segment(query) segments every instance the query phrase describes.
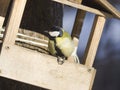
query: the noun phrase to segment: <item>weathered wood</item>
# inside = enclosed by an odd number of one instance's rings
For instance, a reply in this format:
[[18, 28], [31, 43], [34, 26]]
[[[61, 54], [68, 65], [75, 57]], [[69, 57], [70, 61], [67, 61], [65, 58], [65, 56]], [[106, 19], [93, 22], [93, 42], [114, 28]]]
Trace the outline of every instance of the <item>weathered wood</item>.
[[79, 38], [80, 33], [82, 29], [83, 22], [86, 14], [86, 12], [81, 10], [77, 10], [77, 12], [74, 24], [72, 32], [72, 37], [76, 37]]
[[82, 1], [83, 0], [67, 0], [71, 2], [80, 4]]
[[[17, 34], [18, 37], [20, 37], [20, 38], [26, 38], [31, 40], [34, 40], [39, 42], [48, 43], [48, 40], [43, 40], [44, 38], [38, 38], [39, 37], [31, 36], [31, 35], [26, 35], [26, 34], [23, 34], [18, 32]], [[3, 36], [3, 33], [5, 32], [5, 29], [2, 28], [0, 30], [1, 35]], [[29, 31], [29, 32], [31, 32], [31, 33], [39, 34], [39, 33], [33, 32], [33, 31]], [[20, 27], [19, 30], [23, 30]], [[24, 29], [25, 31], [28, 31], [28, 30]], [[0, 37], [3, 38], [3, 37]], [[2, 33], [1, 32], [2, 32]], [[40, 34], [41, 35], [41, 34]]]
[[97, 50], [100, 40], [102, 33], [105, 23], [106, 19], [103, 17], [96, 15], [95, 18], [92, 29], [90, 35], [87, 46], [85, 52], [84, 58], [84, 62], [86, 66], [92, 66], [94, 62], [95, 57]]
[[57, 60], [56, 58], [51, 56], [39, 53], [32, 50], [27, 49], [14, 45], [9, 49], [8, 47], [1, 55], [0, 58], [0, 76], [1, 76], [16, 80], [31, 84], [43, 87], [54, 90], [89, 90], [90, 86], [90, 82], [92, 81], [92, 76], [95, 70], [94, 68], [90, 68], [86, 66], [79, 64], [70, 63], [67, 61], [62, 65], [58, 65]]
[[[79, 38], [79, 34], [80, 34], [83, 22], [85, 15], [85, 11], [80, 10], [78, 9], [77, 11], [75, 20], [72, 32], [72, 35], [70, 36], [75, 37]], [[72, 0], [76, 3], [81, 4], [82, 0]], [[69, 1], [71, 0], [67, 0]]]
[[82, 29], [83, 22], [86, 14], [86, 12], [78, 9], [77, 12], [74, 25], [73, 28], [72, 33], [71, 37], [72, 36], [76, 49], [76, 53], [77, 55], [77, 50], [79, 42], [79, 36]]
[[[48, 40], [43, 40], [45, 39], [38, 38], [34, 36], [30, 36], [19, 33], [17, 33], [16, 42], [17, 45], [24, 46], [25, 48], [25, 44], [27, 48], [34, 49], [36, 50], [35, 47], [38, 48], [41, 48], [47, 50], [48, 49]], [[3, 28], [1, 31], [0, 29], [0, 38], [1, 42], [2, 42], [4, 30]], [[36, 32], [31, 32], [34, 33]], [[31, 46], [32, 46], [32, 47], [31, 48]], [[38, 50], [39, 50], [40, 49], [38, 49]], [[42, 51], [41, 50], [41, 52], [42, 52]], [[48, 52], [49, 51], [47, 51], [47, 52]]]
[[[92, 8], [87, 6], [85, 6], [81, 4], [72, 3], [72, 2], [65, 0], [51, 0], [62, 4], [63, 4], [73, 7], [79, 9], [89, 12], [102, 16], [107, 17], [114, 17], [114, 16], [105, 12], [101, 11], [97, 9]], [[119, 18], [118, 16], [117, 18]]]
[[15, 43], [16, 36], [18, 31], [22, 16], [25, 6], [27, 0], [14, 0], [13, 3], [12, 10], [10, 15], [8, 24], [7, 24], [5, 33], [4, 38], [2, 50], [4, 50], [4, 46], [5, 48], [7, 44], [7, 47], [9, 47]]

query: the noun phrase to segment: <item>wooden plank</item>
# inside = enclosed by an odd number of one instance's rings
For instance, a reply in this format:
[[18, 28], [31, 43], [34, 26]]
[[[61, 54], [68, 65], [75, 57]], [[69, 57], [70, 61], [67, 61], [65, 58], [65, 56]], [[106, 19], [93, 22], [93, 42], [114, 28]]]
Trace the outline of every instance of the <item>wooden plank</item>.
[[[63, 4], [73, 7], [79, 9], [89, 12], [102, 16], [107, 17], [114, 17], [112, 15], [105, 12], [101, 11], [97, 9], [92, 8], [87, 6], [85, 6], [81, 4], [72, 3], [72, 2], [65, 0], [51, 0], [62, 4]], [[118, 17], [117, 16], [117, 18], [118, 18]]]
[[5, 32], [6, 30], [4, 38], [2, 50], [5, 50], [3, 48], [6, 47], [6, 44], [8, 48], [9, 47], [15, 43], [16, 35], [18, 31], [22, 16], [25, 6], [27, 0], [13, 0], [13, 4], [11, 14], [10, 12], [9, 22], [7, 24], [6, 28]]
[[92, 29], [90, 35], [87, 46], [85, 52], [84, 58], [84, 62], [86, 66], [92, 66], [94, 62], [95, 57], [97, 50], [100, 40], [104, 26], [106, 19], [104, 17], [98, 16], [96, 14], [95, 18]]
[[106, 8], [108, 10], [114, 15], [119, 18], [120, 18], [120, 12], [113, 6], [106, 0], [96, 0], [96, 1]]
[[80, 4], [82, 1], [83, 0], [67, 0], [71, 2]]
[[79, 64], [71, 63], [67, 61], [62, 65], [58, 65], [56, 58], [51, 56], [39, 53], [32, 50], [31, 50], [14, 45], [9, 50], [7, 49], [1, 54], [0, 59], [0, 76], [6, 77], [12, 79], [27, 83], [43, 87], [54, 90], [89, 90], [90, 86], [90, 81], [91, 83], [93, 73], [95, 70], [96, 69], [92, 68]]
[[4, 21], [5, 18], [1, 16], [0, 17], [0, 28], [2, 28]]
[[72, 33], [72, 37], [74, 37], [79, 38], [79, 35], [82, 29], [83, 22], [86, 14], [86, 12], [81, 10], [77, 10], [76, 16], [73, 28]]
[[79, 42], [79, 36], [82, 29], [83, 23], [86, 13], [86, 12], [78, 9], [76, 15], [75, 21], [72, 32], [72, 35], [71, 35], [73, 39], [76, 49], [76, 54], [77, 52], [77, 50]]
[[[75, 53], [77, 54], [78, 45], [79, 41], [79, 35], [81, 31], [83, 23], [83, 22], [86, 12], [78, 9], [77, 11], [75, 20], [72, 32], [72, 35], [71, 35], [73, 39], [73, 41], [75, 45], [76, 51], [75, 49], [76, 52]], [[75, 1], [73, 2], [79, 4], [83, 1], [81, 0], [75, 0], [77, 1], [72, 0]]]

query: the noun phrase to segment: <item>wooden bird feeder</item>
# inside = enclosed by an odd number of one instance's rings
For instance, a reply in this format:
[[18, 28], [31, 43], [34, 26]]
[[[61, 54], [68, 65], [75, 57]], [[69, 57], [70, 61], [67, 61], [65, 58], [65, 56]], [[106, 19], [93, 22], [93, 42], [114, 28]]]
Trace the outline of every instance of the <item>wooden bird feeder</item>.
[[[106, 0], [55, 0], [51, 0], [51, 1], [59, 3], [73, 7], [78, 9], [72, 33], [73, 40], [75, 41], [77, 47], [78, 44], [79, 36], [85, 16], [86, 12], [90, 12], [95, 14], [95, 16], [93, 26], [91, 31], [86, 49], [84, 56], [84, 64], [77, 64], [69, 62], [69, 60], [67, 61], [62, 65], [58, 65], [56, 62], [56, 58], [48, 55], [36, 52], [32, 50], [28, 49], [15, 45], [16, 36], [18, 33], [18, 31], [23, 13], [26, 3], [27, 0], [13, 0], [13, 4], [10, 16], [9, 17], [9, 21], [6, 26], [5, 31], [4, 37], [2, 42], [0, 57], [0, 76], [23, 82], [53, 90], [91, 90], [92, 88], [93, 83], [96, 71], [93, 66], [94, 61], [99, 42], [101, 37], [105, 22], [107, 17], [112, 18], [120, 18], [120, 12], [114, 7]], [[2, 11], [6, 12], [10, 0], [1, 0], [0, 3], [1, 5], [3, 1], [7, 4], [3, 7], [0, 6], [0, 13], [2, 13], [0, 17], [0, 27], [2, 27], [4, 21], [5, 15]]]

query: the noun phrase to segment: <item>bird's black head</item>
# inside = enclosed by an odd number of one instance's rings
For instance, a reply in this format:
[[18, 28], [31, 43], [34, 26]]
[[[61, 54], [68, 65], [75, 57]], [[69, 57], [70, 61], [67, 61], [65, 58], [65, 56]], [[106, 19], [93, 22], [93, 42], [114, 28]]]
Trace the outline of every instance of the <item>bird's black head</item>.
[[57, 37], [61, 37], [63, 34], [63, 29], [61, 27], [57, 26], [53, 26], [53, 27], [49, 29], [51, 30], [46, 31], [44, 31], [50, 35], [48, 36], [54, 38]]

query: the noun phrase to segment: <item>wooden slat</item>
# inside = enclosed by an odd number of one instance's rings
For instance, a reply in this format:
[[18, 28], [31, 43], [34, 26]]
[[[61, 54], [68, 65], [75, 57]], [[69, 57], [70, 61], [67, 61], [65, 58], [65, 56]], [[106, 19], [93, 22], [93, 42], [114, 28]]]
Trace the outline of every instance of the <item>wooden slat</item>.
[[95, 70], [94, 68], [90, 68], [86, 66], [80, 64], [70, 63], [67, 61], [62, 65], [58, 65], [57, 60], [56, 58], [51, 56], [39, 53], [32, 50], [27, 49], [14, 45], [9, 49], [9, 48], [4, 51], [5, 52], [1, 54], [0, 59], [0, 76], [6, 77], [12, 79], [20, 81], [42, 87], [47, 88], [53, 90], [89, 90], [91, 84], [90, 84], [92, 80], [93, 74]]
[[62, 4], [63, 4], [73, 7], [79, 9], [89, 12], [102, 16], [107, 17], [114, 17], [112, 15], [99, 10], [89, 7], [79, 4], [73, 3], [69, 1], [65, 0], [51, 0]]
[[104, 26], [106, 19], [104, 17], [98, 16], [96, 14], [95, 18], [92, 29], [90, 35], [86, 49], [84, 57], [84, 61], [85, 65], [90, 66], [92, 66], [94, 62], [95, 57], [97, 50], [100, 40]]
[[120, 12], [113, 6], [106, 0], [96, 0], [96, 1], [106, 8], [108, 10], [114, 15], [119, 18], [120, 18]]
[[3, 50], [4, 46], [5, 48], [7, 44], [7, 47], [11, 47], [9, 46], [12, 45], [15, 43], [16, 35], [18, 31], [21, 20], [25, 5], [27, 0], [13, 0], [13, 4], [11, 13], [9, 19], [9, 21], [6, 27], [5, 37], [4, 38], [2, 50]]
[[[48, 47], [48, 40], [43, 39], [35, 37], [36, 36], [31, 36], [23, 34], [18, 32], [17, 35], [16, 41], [25, 43], [35, 46], [39, 47], [43, 46], [44, 47]], [[3, 39], [4, 31], [6, 31], [2, 28], [1, 30], [0, 28], [0, 39], [2, 40]], [[32, 32], [33, 33], [39, 34], [40, 33]], [[22, 28], [18, 29], [21, 30], [21, 29]], [[25, 30], [25, 29], [24, 28], [24, 30]], [[31, 31], [30, 30], [30, 32], [31, 32]]]
[[82, 1], [83, 0], [67, 0], [71, 2], [80, 4]]
[[[85, 14], [84, 12], [86, 12], [78, 9], [77, 11], [75, 20], [72, 32], [71, 36], [72, 36], [75, 46], [78, 47], [79, 38], [79, 34], [80, 34], [83, 22], [83, 21]], [[73, 2], [74, 3], [81, 4], [82, 0], [67, 0]], [[77, 54], [77, 51], [76, 52]]]
[[76, 48], [76, 52], [77, 54], [77, 50], [79, 42], [79, 36], [82, 29], [83, 23], [86, 13], [86, 12], [78, 9], [77, 12], [76, 16], [75, 21], [72, 32], [72, 37]]
[[77, 10], [76, 16], [73, 28], [72, 33], [72, 37], [74, 37], [79, 38], [79, 35], [82, 29], [83, 22], [86, 14], [86, 12], [81, 10]]

